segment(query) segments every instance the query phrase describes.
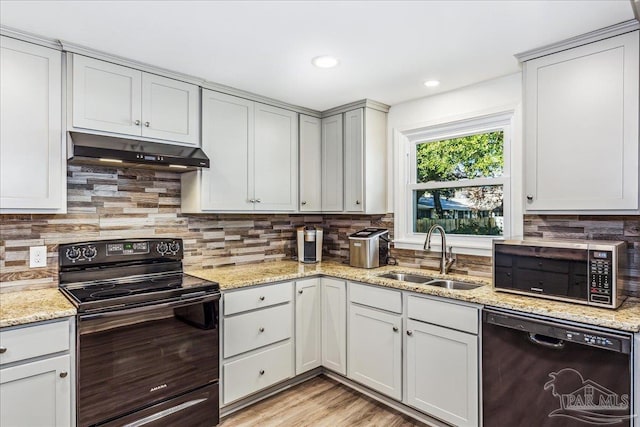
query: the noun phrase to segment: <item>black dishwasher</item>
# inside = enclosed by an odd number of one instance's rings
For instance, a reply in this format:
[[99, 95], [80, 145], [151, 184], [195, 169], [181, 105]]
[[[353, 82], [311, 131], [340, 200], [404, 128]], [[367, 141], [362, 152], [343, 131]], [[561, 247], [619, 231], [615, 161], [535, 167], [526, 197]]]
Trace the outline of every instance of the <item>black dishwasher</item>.
[[563, 427], [604, 425], [631, 426], [632, 403], [631, 388], [632, 380], [631, 335], [565, 323], [553, 322], [508, 311], [485, 309], [483, 313], [482, 360], [483, 427]]

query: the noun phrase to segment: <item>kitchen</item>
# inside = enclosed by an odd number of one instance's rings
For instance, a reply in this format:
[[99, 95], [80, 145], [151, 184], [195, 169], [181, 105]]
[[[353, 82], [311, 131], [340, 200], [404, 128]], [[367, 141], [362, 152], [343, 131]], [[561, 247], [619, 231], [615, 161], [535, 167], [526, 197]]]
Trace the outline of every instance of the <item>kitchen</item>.
[[[638, 176], [638, 2], [581, 2], [579, 13], [574, 2], [488, 3], [480, 7], [460, 1], [451, 10], [436, 2], [378, 3], [376, 7], [357, 2], [256, 4], [242, 17], [255, 24], [266, 14], [285, 23], [311, 12], [320, 20], [344, 13], [335, 23], [349, 22], [349, 13], [371, 13], [373, 18], [431, 12], [435, 17], [468, 19], [488, 7], [507, 18], [538, 13], [550, 28], [547, 35], [531, 34], [495, 60], [494, 68], [478, 64], [478, 73], [450, 68], [414, 70], [417, 86], [384, 93], [380, 81], [353, 83], [369, 73], [351, 74], [350, 58], [342, 56], [334, 69], [313, 69], [310, 58], [332, 52], [302, 49], [305, 63], [286, 72], [267, 61], [258, 62], [265, 77], [240, 80], [231, 54], [218, 47], [230, 63], [212, 64], [195, 53], [190, 57], [169, 39], [176, 30], [189, 34], [190, 21], [171, 22], [184, 8], [167, 3], [136, 26], [132, 17], [122, 18], [123, 34], [116, 36], [93, 20], [95, 15], [116, 20], [126, 11], [140, 17], [151, 2], [112, 4], [37, 3], [37, 12], [20, 2], [2, 2], [3, 65], [10, 62], [9, 50], [47, 58], [45, 69], [20, 60], [19, 71], [43, 85], [26, 85], [11, 73], [20, 96], [3, 87], [0, 311], [1, 340], [2, 425], [17, 425], [32, 401], [20, 402], [21, 381], [40, 364], [49, 364], [41, 380], [58, 392], [38, 393], [55, 422], [32, 421], [31, 425], [86, 425], [118, 421], [118, 414], [87, 422], [77, 420], [78, 344], [83, 345], [77, 310], [57, 289], [66, 282], [64, 256], [88, 249], [87, 241], [114, 260], [144, 258], [145, 245], [179, 244], [169, 257], [175, 269], [221, 285], [219, 373], [211, 374], [219, 388], [222, 423], [269, 395], [322, 374], [427, 425], [499, 425], [485, 417], [490, 404], [481, 393], [490, 376], [482, 374], [485, 353], [483, 313], [491, 307], [526, 314], [557, 324], [635, 338], [633, 351], [626, 351], [628, 387], [637, 391], [640, 287]], [[493, 291], [495, 262], [491, 236], [465, 236], [447, 231], [447, 246], [436, 233], [427, 252], [424, 232], [416, 232], [418, 223], [431, 221], [441, 184], [416, 179], [414, 164], [424, 142], [489, 130], [501, 132], [504, 139], [502, 176], [463, 177], [476, 186], [502, 186], [504, 202], [503, 238], [624, 242], [616, 284], [627, 298], [617, 310]], [[86, 134], [107, 141], [138, 141], [205, 152], [209, 168], [147, 168], [148, 164], [127, 166], [87, 159], [81, 152]], [[455, 376], [461, 365], [443, 371], [458, 388], [438, 387], [442, 400], [429, 403], [419, 375], [433, 375], [410, 365], [419, 328], [428, 326], [432, 336], [449, 331], [466, 344], [467, 376]], [[579, 64], [560, 71], [576, 73], [591, 47], [606, 43], [614, 58], [595, 63], [597, 73], [614, 76], [591, 89], [601, 106], [566, 115], [567, 107], [578, 110], [589, 98], [562, 99], [563, 75], [542, 81], [551, 63]], [[369, 269], [351, 267], [351, 234], [369, 228], [389, 229], [391, 265]], [[297, 229], [302, 226], [322, 228], [321, 263], [302, 264], [292, 259], [299, 255]], [[379, 276], [398, 272], [485, 285], [473, 290], [446, 289]], [[138, 93], [125, 91], [133, 108], [117, 124], [96, 116], [113, 114], [122, 97], [122, 81], [116, 75], [137, 83]], [[176, 24], [159, 48], [145, 50], [140, 28], [150, 30], [161, 21]], [[220, 29], [235, 35], [230, 14], [244, 5], [221, 2], [202, 6], [200, 16], [218, 9]], [[233, 330], [251, 322], [263, 329], [261, 342], [248, 342]], [[444, 64], [459, 41], [453, 33], [448, 45], [437, 49]], [[445, 275], [439, 273], [446, 248], [453, 245], [453, 262]], [[545, 425], [582, 425], [566, 417], [549, 418], [545, 407]], [[30, 327], [62, 325], [47, 341]], [[390, 331], [354, 335], [353, 328], [383, 325]], [[548, 369], [534, 388], [557, 404], [550, 391], [542, 390], [552, 371]], [[9, 359], [13, 343], [33, 346], [28, 353]], [[567, 142], [569, 133], [579, 133], [588, 150]], [[144, 92], [155, 90], [162, 108], [156, 110]], [[159, 380], [153, 393], [179, 394]], [[390, 339], [388, 351], [372, 351], [380, 346], [371, 337]], [[423, 79], [441, 78], [441, 89], [422, 86]], [[317, 84], [313, 89], [296, 83], [309, 73]], [[75, 25], [47, 21], [47, 17], [59, 13]], [[39, 127], [29, 122], [22, 111], [39, 113]], [[632, 391], [630, 415], [638, 412], [638, 394]], [[97, 241], [125, 240], [100, 250]], [[370, 69], [387, 69], [383, 61], [367, 63]], [[374, 353], [375, 372], [362, 361]], [[374, 312], [378, 323], [358, 324]], [[605, 150], [595, 143], [605, 137], [612, 141]], [[568, 146], [576, 160], [562, 163]], [[559, 127], [553, 116], [560, 116], [572, 126]], [[438, 364], [438, 353], [420, 358]], [[15, 144], [16, 134], [33, 145]], [[158, 126], [156, 120], [166, 120], [174, 129]], [[497, 43], [502, 32], [482, 41]], [[43, 108], [42, 91], [52, 91]], [[75, 274], [79, 263], [71, 263], [69, 272]], [[228, 73], [206, 74], [217, 67]], [[625, 389], [609, 387], [622, 397]], [[529, 104], [539, 95], [537, 110]], [[271, 323], [281, 327], [271, 336]], [[264, 51], [275, 55], [275, 45]], [[564, 171], [570, 165], [576, 177]]]

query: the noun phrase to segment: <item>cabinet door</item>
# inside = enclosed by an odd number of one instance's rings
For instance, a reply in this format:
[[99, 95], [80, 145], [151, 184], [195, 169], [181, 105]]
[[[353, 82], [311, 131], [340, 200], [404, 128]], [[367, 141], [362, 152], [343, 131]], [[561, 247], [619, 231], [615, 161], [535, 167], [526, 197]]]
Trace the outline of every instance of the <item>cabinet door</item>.
[[132, 135], [141, 135], [141, 94], [142, 72], [133, 69], [94, 59], [74, 54], [73, 59], [73, 94], [72, 98], [73, 122], [74, 127], [90, 129]]
[[343, 211], [343, 139], [343, 118], [342, 114], [332, 116], [322, 119], [322, 212], [339, 212]]
[[298, 179], [298, 166], [297, 113], [263, 104], [255, 103], [255, 135], [253, 155], [250, 159], [250, 165], [254, 166], [255, 174], [253, 178], [254, 185], [255, 209], [271, 211], [295, 211], [297, 207]]
[[180, 142], [199, 146], [199, 88], [195, 85], [147, 73], [142, 73], [142, 136]]
[[478, 426], [478, 336], [440, 327], [425, 323], [407, 320], [407, 363], [406, 367], [407, 379], [407, 404], [457, 426]]
[[62, 167], [65, 163], [61, 127], [61, 52], [5, 37], [1, 37], [0, 80], [0, 209], [20, 209], [24, 212], [42, 213], [66, 210], [65, 197], [66, 174]]
[[322, 362], [321, 339], [321, 300], [320, 296], [321, 290], [319, 277], [296, 282], [295, 332], [296, 360], [296, 375], [300, 374], [317, 367], [321, 366]]
[[321, 132], [321, 120], [317, 118], [304, 115], [300, 115], [300, 160], [299, 164], [300, 170], [300, 205], [299, 210], [305, 212], [316, 212], [321, 210], [322, 161]]
[[321, 284], [322, 288], [321, 292], [322, 298], [322, 365], [327, 368], [346, 376], [346, 282], [327, 278], [321, 278]]
[[638, 210], [638, 161], [639, 157], [638, 128], [638, 90], [639, 58], [638, 31], [633, 32], [539, 58], [525, 63], [525, 109], [526, 209], [533, 211], [576, 210]]
[[201, 169], [201, 209], [206, 210], [253, 210], [252, 195], [249, 194], [249, 176], [250, 170], [249, 147], [253, 137], [253, 126], [254, 102], [208, 90], [203, 90], [202, 121], [202, 143], [203, 149], [211, 161], [210, 169]]
[[71, 400], [70, 355], [66, 355], [1, 369], [0, 373], [0, 426], [55, 426], [64, 427], [72, 425]]
[[358, 109], [345, 113], [344, 137], [345, 155], [344, 167], [345, 175], [345, 211], [350, 212], [362, 212], [364, 209], [364, 202], [363, 197], [364, 193], [363, 180], [364, 165], [363, 148], [364, 143], [363, 124], [363, 109]]
[[400, 401], [402, 392], [401, 383], [402, 372], [401, 357], [402, 353], [401, 316], [351, 304], [349, 310], [348, 377]]

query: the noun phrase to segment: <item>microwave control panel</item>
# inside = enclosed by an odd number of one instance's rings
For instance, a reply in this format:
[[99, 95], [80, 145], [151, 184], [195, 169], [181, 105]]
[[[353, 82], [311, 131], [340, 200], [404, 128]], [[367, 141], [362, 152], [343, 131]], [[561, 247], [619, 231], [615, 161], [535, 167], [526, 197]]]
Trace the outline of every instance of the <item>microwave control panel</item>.
[[609, 251], [590, 250], [589, 253], [589, 301], [599, 303], [610, 304], [613, 296], [613, 265], [612, 261], [613, 253]]

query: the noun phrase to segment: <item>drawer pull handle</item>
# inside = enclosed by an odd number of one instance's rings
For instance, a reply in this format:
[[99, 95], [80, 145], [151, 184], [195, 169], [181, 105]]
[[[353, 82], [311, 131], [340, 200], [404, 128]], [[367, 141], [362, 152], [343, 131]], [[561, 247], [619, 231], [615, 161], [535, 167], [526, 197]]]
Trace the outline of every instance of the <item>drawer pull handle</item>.
[[261, 333], [265, 331], [264, 327], [260, 327], [259, 330], [260, 334]]
[[264, 370], [260, 370], [259, 373], [261, 376], [264, 375], [265, 371]]
[[2, 354], [6, 352], [7, 350], [7, 348], [5, 347], [0, 347], [0, 354]]
[[298, 294], [303, 294], [303, 290], [301, 288], [298, 292]]
[[397, 326], [393, 326], [393, 330], [394, 332], [398, 332], [398, 330], [399, 330]]
[[260, 296], [259, 299], [260, 301], [264, 301], [265, 299], [265, 297], [264, 296]]
[[362, 203], [358, 200], [356, 200], [355, 203], [356, 205], [360, 205]]
[[59, 373], [60, 378], [64, 378], [67, 377], [68, 373], [69, 372], [63, 371], [61, 373], [60, 371], [60, 375]]
[[409, 330], [406, 331], [408, 332], [406, 332], [408, 336], [412, 336], [413, 335], [413, 331]]

